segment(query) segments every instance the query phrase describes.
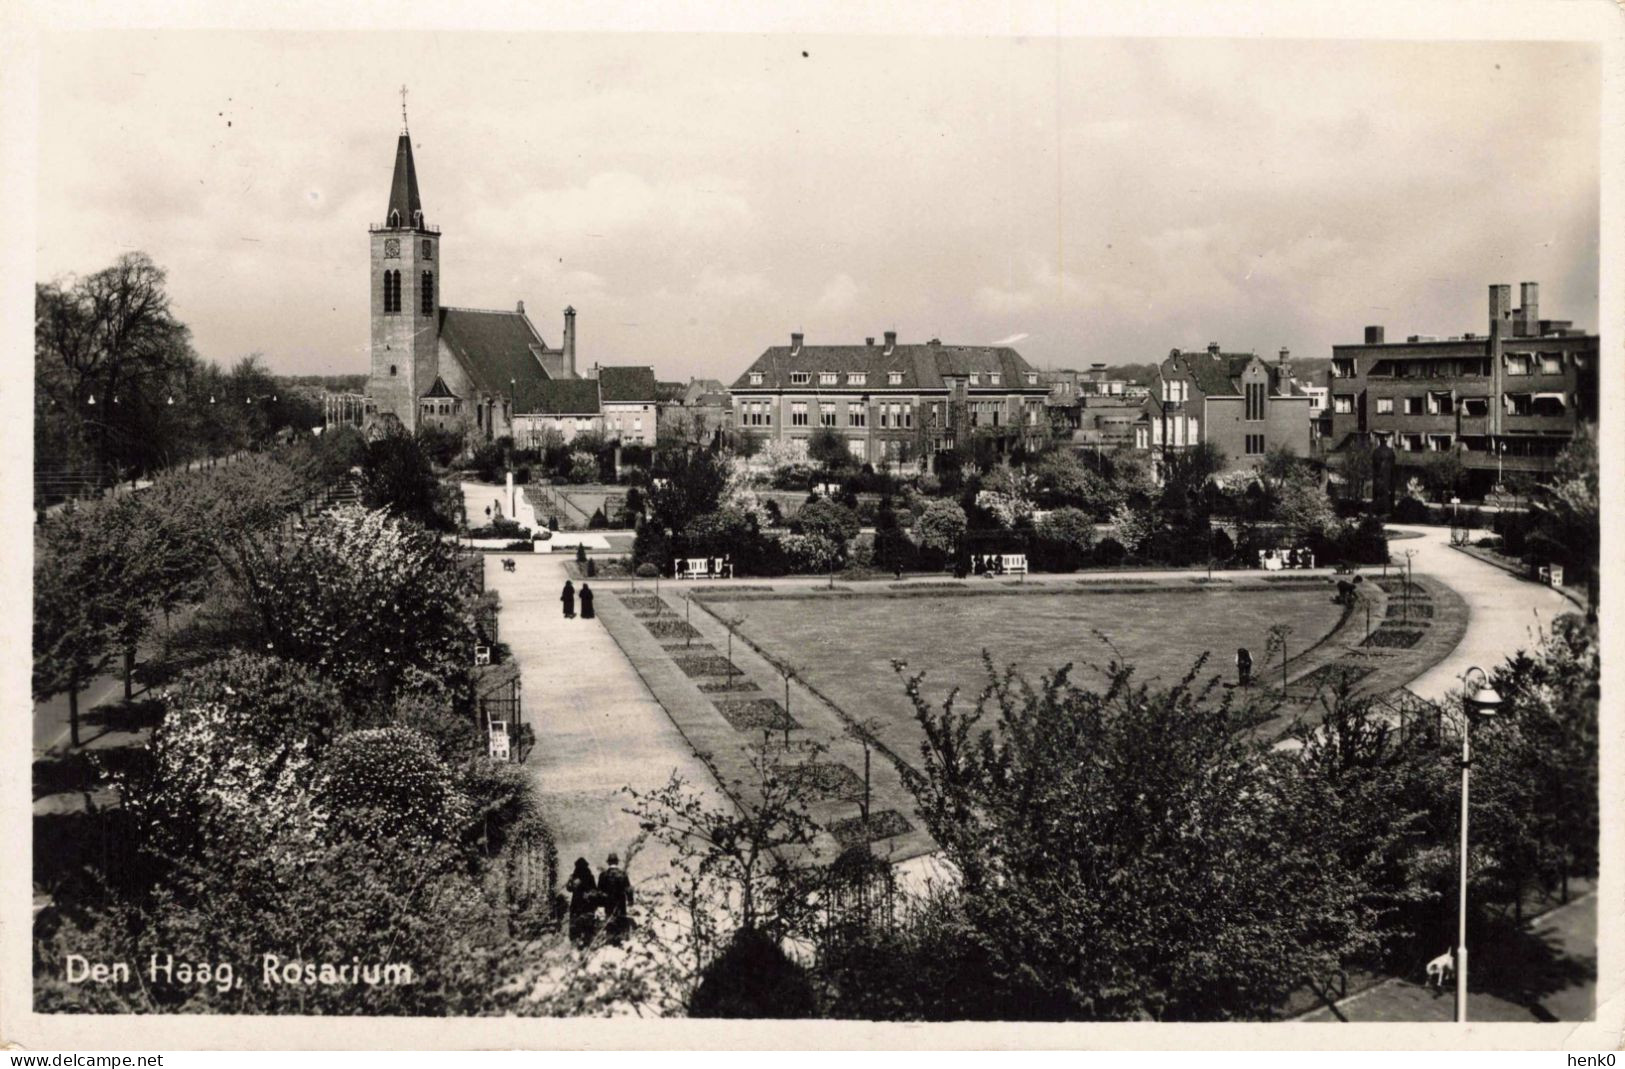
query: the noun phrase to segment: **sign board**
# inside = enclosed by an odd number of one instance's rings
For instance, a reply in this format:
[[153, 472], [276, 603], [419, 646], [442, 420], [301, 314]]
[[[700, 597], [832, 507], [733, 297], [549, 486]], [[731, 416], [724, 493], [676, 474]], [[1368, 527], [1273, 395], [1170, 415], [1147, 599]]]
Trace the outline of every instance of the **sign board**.
[[475, 665], [482, 666], [491, 664], [491, 647], [478, 644], [475, 648]]
[[490, 721], [489, 747], [490, 755], [493, 759], [508, 760], [510, 755], [510, 742], [506, 721]]

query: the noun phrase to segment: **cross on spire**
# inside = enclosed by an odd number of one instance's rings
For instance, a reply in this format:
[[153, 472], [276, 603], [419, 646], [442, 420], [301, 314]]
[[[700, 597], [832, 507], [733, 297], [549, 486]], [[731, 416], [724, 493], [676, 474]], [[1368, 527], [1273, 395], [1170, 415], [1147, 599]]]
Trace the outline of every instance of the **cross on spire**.
[[402, 101], [403, 132], [407, 132], [407, 87], [403, 84], [400, 90]]

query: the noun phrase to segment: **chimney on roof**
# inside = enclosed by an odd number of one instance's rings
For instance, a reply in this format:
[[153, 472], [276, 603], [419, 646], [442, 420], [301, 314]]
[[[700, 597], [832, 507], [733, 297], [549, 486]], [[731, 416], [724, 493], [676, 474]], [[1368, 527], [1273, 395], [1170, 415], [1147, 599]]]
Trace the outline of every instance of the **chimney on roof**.
[[1215, 342], [1210, 342], [1207, 347], [1207, 352], [1211, 355], [1217, 355], [1221, 352], [1219, 343]]
[[1283, 383], [1290, 377], [1291, 368], [1290, 355], [1290, 349], [1284, 346], [1279, 349], [1278, 360], [1279, 376]]
[[865, 340], [865, 345], [868, 347], [873, 347], [875, 340], [873, 336], [868, 336]]
[[790, 336], [791, 338], [791, 343], [790, 347], [792, 355], [799, 353], [802, 347], [804, 335], [799, 332], [792, 332]]
[[1511, 302], [1510, 292], [1511, 288], [1509, 284], [1491, 284], [1489, 288], [1489, 313], [1490, 331], [1492, 335], [1505, 336], [1512, 321]]
[[1514, 330], [1518, 336], [1537, 336], [1540, 332], [1538, 302], [1538, 282], [1522, 282], [1520, 286], [1520, 307], [1515, 315]]
[[890, 355], [895, 348], [897, 335], [896, 331], [885, 331], [883, 335], [885, 346], [885, 354]]
[[575, 378], [576, 336], [575, 318], [576, 312], [573, 306], [567, 306], [564, 312], [564, 336], [562, 345], [563, 355], [563, 378]]
[[1369, 345], [1384, 344], [1385, 328], [1381, 325], [1367, 325], [1364, 332], [1365, 344]]
[[934, 347], [940, 347], [942, 343], [939, 338], [934, 337], [930, 339], [929, 344]]
[[523, 300], [519, 300], [516, 304], [516, 313], [520, 315], [525, 315], [525, 308]]

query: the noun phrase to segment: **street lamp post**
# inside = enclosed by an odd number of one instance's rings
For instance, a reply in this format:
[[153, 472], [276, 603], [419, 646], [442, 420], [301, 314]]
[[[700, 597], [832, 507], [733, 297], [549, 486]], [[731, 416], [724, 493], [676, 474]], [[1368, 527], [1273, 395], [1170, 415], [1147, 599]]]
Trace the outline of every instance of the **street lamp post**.
[[1494, 716], [1502, 703], [1502, 698], [1490, 684], [1488, 674], [1475, 665], [1462, 675], [1464, 687], [1470, 687], [1467, 681], [1476, 672], [1483, 683], [1475, 690], [1466, 691], [1463, 698], [1465, 718], [1462, 733], [1460, 838], [1459, 853], [1458, 940], [1456, 956], [1456, 1023], [1467, 1023], [1468, 960], [1467, 939], [1467, 902], [1468, 880], [1470, 757], [1470, 735], [1475, 716], [1486, 718]]

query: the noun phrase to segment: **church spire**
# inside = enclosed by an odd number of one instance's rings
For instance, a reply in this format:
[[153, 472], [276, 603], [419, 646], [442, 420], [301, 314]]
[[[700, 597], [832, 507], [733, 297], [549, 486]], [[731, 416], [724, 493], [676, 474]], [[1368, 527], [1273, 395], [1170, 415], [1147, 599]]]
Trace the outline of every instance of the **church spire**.
[[398, 140], [397, 153], [388, 207], [386, 211], [386, 224], [391, 227], [420, 227], [422, 223], [422, 212], [409, 134], [406, 125], [406, 88], [401, 89], [403, 128]]

